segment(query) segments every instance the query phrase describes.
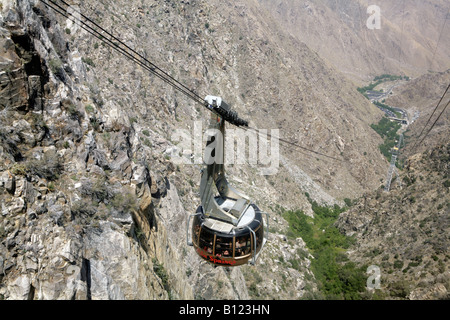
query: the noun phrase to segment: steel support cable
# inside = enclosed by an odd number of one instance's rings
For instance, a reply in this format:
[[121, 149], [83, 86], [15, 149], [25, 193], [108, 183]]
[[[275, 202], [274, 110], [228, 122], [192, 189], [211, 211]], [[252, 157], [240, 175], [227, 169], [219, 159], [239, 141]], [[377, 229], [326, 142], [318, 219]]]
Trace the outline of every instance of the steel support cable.
[[[165, 72], [160, 68], [127, 45], [86, 16], [79, 11], [76, 12], [82, 17], [93, 25], [93, 27], [80, 19], [67, 13], [67, 9], [61, 6], [53, 0], [43, 0], [43, 3], [58, 13], [78, 24], [85, 30], [100, 40], [108, 44], [109, 46], [123, 54], [149, 71], [164, 81], [196, 102], [205, 105], [203, 98], [174, 78]], [[61, 0], [61, 2], [68, 6], [67, 2]], [[105, 37], [102, 32], [106, 34], [109, 38]], [[96, 28], [101, 29], [101, 32], [95, 29]], [[51, 6], [47, 1], [52, 2]], [[74, 21], [75, 18], [78, 21]]]
[[445, 111], [449, 104], [450, 104], [450, 100], [449, 100], [444, 108], [434, 122], [431, 127], [422, 139], [417, 145], [417, 146], [421, 144], [425, 139], [434, 127], [435, 126], [437, 122]]
[[430, 63], [429, 70], [432, 70], [432, 65], [434, 62], [435, 56], [437, 52], [439, 45], [441, 41], [441, 38], [443, 34], [445, 28], [446, 22], [447, 24], [448, 16], [450, 11], [450, 7], [447, 11], [443, 25], [439, 36], [438, 41], [436, 45], [436, 47], [433, 53], [433, 55]]
[[[121, 47], [114, 41], [103, 36], [102, 33], [92, 27], [85, 22], [67, 13], [67, 9], [62, 7], [53, 0], [41, 0], [43, 3], [56, 12], [80, 25], [80, 27], [107, 45], [147, 70], [162, 80], [201, 105], [207, 107], [203, 98], [185, 86], [158, 67], [119, 39], [104, 29], [87, 17], [78, 11], [81, 16], [88, 21], [129, 50], [141, 58], [142, 60], [139, 59], [125, 49]], [[338, 161], [343, 161], [333, 157], [301, 146], [285, 139], [267, 134], [268, 137], [275, 138], [284, 143], [314, 154]], [[258, 129], [232, 124], [247, 131], [253, 131], [258, 133]], [[70, 6], [63, 0], [61, 0], [65, 5]], [[162, 74], [155, 71], [159, 70]], [[73, 21], [74, 17], [77, 21]], [[47, 1], [51, 2], [52, 4], [48, 3]], [[212, 111], [209, 107], [208, 110]]]
[[[135, 57], [112, 41], [102, 36], [100, 32], [97, 31], [80, 20], [80, 27], [101, 41], [113, 49], [117, 51], [133, 61], [147, 70], [151, 72], [162, 80], [166, 82], [168, 81], [165, 78], [158, 74], [153, 72], [152, 68], [140, 61]], [[58, 13], [71, 20], [71, 17], [65, 13], [65, 12], [58, 9], [49, 4], [42, 0], [46, 5]]]
[[[417, 142], [420, 138], [425, 130], [427, 126], [431, 120], [433, 116], [439, 107], [445, 96], [450, 88], [450, 84], [449, 84], [444, 93], [440, 99], [437, 105], [430, 116], [428, 120], [424, 126], [421, 132], [417, 138], [417, 139], [416, 143], [413, 147], [412, 149], [414, 150], [419, 143], [417, 143]], [[420, 142], [421, 143], [423, 140]], [[431, 132], [431, 129], [430, 130]]]
[[[184, 86], [180, 87], [165, 76], [163, 76], [168, 74], [163, 71], [164, 75], [157, 72], [153, 63], [144, 58], [145, 63], [120, 46], [114, 41], [103, 36], [100, 32], [80, 19], [77, 19], [80, 25], [83, 29], [122, 54], [136, 63], [140, 65], [167, 83], [210, 111], [220, 116], [228, 122], [238, 127], [248, 126], [248, 122], [239, 118], [236, 112], [219, 108], [211, 108], [206, 101], [193, 91]], [[44, 0], [42, 2], [58, 13], [69, 19], [72, 19], [66, 11], [67, 10], [54, 2], [56, 1], [49, 0], [53, 5], [49, 4]], [[140, 57], [143, 57], [125, 44], [123, 45]], [[152, 66], [148, 66], [145, 62], [148, 62]], [[99, 27], [101, 30], [105, 30], [103, 28]], [[111, 35], [115, 40], [117, 38]], [[123, 43], [122, 41], [118, 40], [118, 42]], [[160, 68], [156, 67], [160, 70]]]
[[[142, 59], [147, 63], [148, 63], [156, 70], [161, 73], [166, 77], [188, 92], [193, 97], [195, 97], [201, 104], [205, 104], [204, 103], [203, 97], [202, 97], [186, 86], [175, 78], [171, 76], [166, 72], [153, 63], [136, 51], [127, 45], [122, 41], [106, 30], [99, 25], [94, 21], [88, 17], [81, 13], [81, 11], [74, 10], [78, 13], [85, 19], [104, 32], [109, 36], [120, 43], [124, 46]], [[70, 6], [65, 0], [59, 0], [67, 6]], [[53, 0], [48, 1], [54, 2]]]
[[[276, 136], [274, 136], [269, 133], [267, 133], [267, 136], [270, 138], [274, 138], [279, 140], [279, 141], [291, 146], [301, 149], [308, 152], [313, 153], [317, 155], [325, 157], [336, 161], [340, 161], [341, 162], [342, 160], [336, 158], [310, 149], [303, 147], [295, 143]], [[252, 131], [256, 133], [258, 133], [258, 129], [253, 128], [249, 127], [243, 127], [244, 130], [248, 131]]]
[[[149, 66], [141, 60], [140, 60], [126, 50], [110, 39], [106, 38], [98, 31], [79, 19], [77, 19], [83, 29], [111, 47], [121, 53], [134, 62], [145, 68], [173, 87], [177, 89], [196, 102], [207, 108], [210, 111], [220, 116], [230, 123], [238, 127], [247, 126], [248, 122], [239, 118], [236, 112], [219, 108], [210, 108], [205, 100], [191, 90], [186, 90], [175, 84], [155, 70], [153, 63], [149, 62], [152, 66]], [[43, 0], [44, 3], [58, 13], [70, 19], [64, 8], [60, 6], [53, 1], [49, 0], [53, 5], [48, 4]]]

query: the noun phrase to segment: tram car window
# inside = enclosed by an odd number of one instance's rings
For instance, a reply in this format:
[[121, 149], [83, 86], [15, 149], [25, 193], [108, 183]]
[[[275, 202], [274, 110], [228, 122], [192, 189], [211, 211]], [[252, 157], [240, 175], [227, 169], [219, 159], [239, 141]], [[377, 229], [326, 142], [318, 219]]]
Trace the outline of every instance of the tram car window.
[[199, 247], [207, 253], [209, 254], [213, 254], [213, 252], [214, 246], [213, 248], [214, 240], [214, 233], [205, 228], [202, 228], [201, 231], [199, 242]]
[[229, 237], [217, 237], [216, 239], [215, 254], [217, 256], [226, 258], [228, 257], [232, 257], [233, 255], [233, 238]]
[[247, 236], [237, 237], [236, 240], [236, 248], [235, 257], [240, 257], [245, 256], [251, 253], [251, 239], [250, 235], [245, 235]]

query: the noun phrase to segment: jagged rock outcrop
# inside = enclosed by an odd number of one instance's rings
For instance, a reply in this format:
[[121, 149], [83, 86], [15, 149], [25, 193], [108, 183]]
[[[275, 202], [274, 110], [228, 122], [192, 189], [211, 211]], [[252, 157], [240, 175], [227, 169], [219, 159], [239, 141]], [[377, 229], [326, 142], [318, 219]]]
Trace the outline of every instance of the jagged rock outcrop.
[[[105, 139], [98, 141], [99, 133], [95, 131], [100, 124], [88, 116], [87, 110], [80, 109], [83, 89], [75, 84], [84, 76], [81, 67], [71, 69], [70, 65], [78, 61], [67, 49], [67, 43], [57, 23], [50, 20], [55, 18], [42, 3], [25, 1], [8, 1], [2, 3], [2, 21], [0, 45], [2, 49], [2, 106], [1, 113], [2, 165], [0, 235], [2, 239], [0, 246], [0, 297], [7, 299], [168, 299], [168, 292], [154, 268], [157, 261], [153, 261], [136, 235], [137, 225], [131, 213], [138, 211], [138, 200], [145, 211], [150, 205], [151, 179], [147, 169], [132, 163], [129, 139], [131, 131], [123, 127], [115, 131], [105, 132]], [[111, 138], [114, 148], [104, 148], [106, 135]], [[133, 187], [138, 190], [138, 194], [132, 192]], [[132, 173], [136, 178], [131, 182]]]

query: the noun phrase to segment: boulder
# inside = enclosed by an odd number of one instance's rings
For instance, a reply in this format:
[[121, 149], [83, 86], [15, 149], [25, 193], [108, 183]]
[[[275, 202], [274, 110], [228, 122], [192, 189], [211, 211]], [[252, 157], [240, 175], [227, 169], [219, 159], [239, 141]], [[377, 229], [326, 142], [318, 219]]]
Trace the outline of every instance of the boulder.
[[0, 176], [0, 187], [3, 187], [8, 193], [13, 194], [15, 193], [16, 184], [16, 180], [14, 175], [13, 175], [8, 171], [4, 171]]

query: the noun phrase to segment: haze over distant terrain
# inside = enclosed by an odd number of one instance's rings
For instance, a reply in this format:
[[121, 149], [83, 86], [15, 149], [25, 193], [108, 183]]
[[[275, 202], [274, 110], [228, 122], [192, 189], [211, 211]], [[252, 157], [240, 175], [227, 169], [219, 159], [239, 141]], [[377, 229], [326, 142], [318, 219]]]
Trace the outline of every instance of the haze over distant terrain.
[[[450, 68], [450, 28], [448, 20], [448, 2], [444, 0], [421, 1], [417, 0], [392, 1], [386, 0], [375, 1], [361, 0], [313, 0], [307, 1], [281, 0], [258, 0], [290, 34], [306, 44], [313, 51], [326, 60], [351, 79], [358, 83], [370, 80], [375, 76], [383, 74], [395, 74], [416, 77], [431, 71], [444, 71]], [[369, 29], [366, 25], [374, 23], [367, 9], [373, 4], [379, 7], [380, 29]]]

